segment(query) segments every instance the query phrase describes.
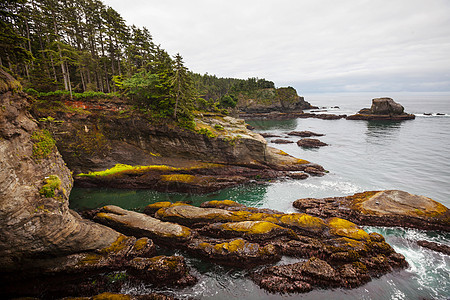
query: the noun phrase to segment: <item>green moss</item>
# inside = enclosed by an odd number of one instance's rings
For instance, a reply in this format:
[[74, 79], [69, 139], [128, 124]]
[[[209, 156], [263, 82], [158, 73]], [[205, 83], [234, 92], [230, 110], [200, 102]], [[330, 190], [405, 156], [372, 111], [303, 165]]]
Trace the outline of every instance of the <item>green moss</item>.
[[45, 179], [45, 184], [39, 191], [40, 194], [46, 198], [51, 198], [55, 196], [55, 191], [60, 188], [61, 184], [61, 182], [60, 178], [56, 175], [50, 175], [49, 177]]
[[216, 124], [215, 123], [214, 128], [219, 131], [224, 131], [224, 127], [222, 125]]
[[75, 176], [86, 177], [90, 177], [107, 176], [114, 175], [120, 173], [132, 174], [135, 173], [141, 173], [152, 170], [159, 171], [174, 171], [181, 170], [180, 168], [176, 168], [163, 165], [138, 166], [134, 166], [123, 164], [116, 164], [115, 166], [109, 169], [102, 171], [93, 172], [85, 173], [81, 173]]
[[228, 136], [223, 139], [224, 141], [229, 143], [231, 146], [235, 146], [237, 141], [241, 138], [238, 136], [230, 137]]
[[207, 128], [200, 128], [197, 132], [208, 137], [209, 138], [214, 138], [218, 136], [212, 132], [212, 131]]
[[49, 131], [44, 129], [45, 130], [40, 130], [36, 131], [31, 135], [31, 139], [33, 143], [32, 154], [32, 158], [36, 160], [36, 161], [40, 161], [45, 158], [46, 158], [52, 153], [55, 148], [56, 141], [55, 143], [55, 141], [52, 137]]
[[351, 239], [362, 240], [366, 240], [370, 238], [369, 234], [363, 230], [357, 227], [357, 225], [353, 223], [343, 219], [339, 218], [332, 218], [328, 220], [328, 224], [330, 228], [330, 233], [334, 235], [342, 236], [347, 237]]

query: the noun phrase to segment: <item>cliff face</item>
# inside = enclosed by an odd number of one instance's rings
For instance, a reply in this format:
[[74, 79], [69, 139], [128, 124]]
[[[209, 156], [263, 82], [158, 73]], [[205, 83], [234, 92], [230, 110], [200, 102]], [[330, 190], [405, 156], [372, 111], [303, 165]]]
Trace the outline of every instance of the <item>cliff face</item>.
[[240, 93], [238, 96], [237, 108], [244, 113], [268, 113], [276, 111], [281, 112], [286, 112], [301, 111], [304, 109], [308, 109], [313, 108], [310, 103], [304, 100], [304, 98], [298, 95], [295, 89], [291, 87], [286, 87], [288, 88], [265, 89], [244, 93]]
[[68, 198], [72, 185], [72, 179], [71, 174], [58, 152], [50, 135], [47, 131], [40, 129], [28, 112], [29, 104], [29, 99], [22, 93], [16, 81], [6, 73], [0, 70], [0, 225], [0, 269], [4, 272], [30, 268], [38, 264], [36, 259], [59, 256], [106, 247], [117, 239], [118, 233], [110, 229], [82, 219], [68, 208]]
[[[82, 102], [69, 101], [64, 103], [55, 99], [35, 103], [33, 112], [36, 117], [54, 136], [65, 162], [75, 175], [75, 183], [84, 186], [107, 186], [127, 188], [148, 188], [163, 191], [194, 192], [208, 192], [258, 179], [271, 179], [279, 177], [288, 176], [287, 172], [307, 170], [309, 162], [295, 158], [281, 151], [267, 146], [266, 140], [260, 135], [248, 130], [244, 121], [230, 117], [212, 113], [196, 114], [194, 129], [185, 129], [168, 122], [151, 120], [150, 112], [141, 112], [120, 99], [106, 100], [86, 100]], [[325, 170], [317, 166], [321, 172]]]

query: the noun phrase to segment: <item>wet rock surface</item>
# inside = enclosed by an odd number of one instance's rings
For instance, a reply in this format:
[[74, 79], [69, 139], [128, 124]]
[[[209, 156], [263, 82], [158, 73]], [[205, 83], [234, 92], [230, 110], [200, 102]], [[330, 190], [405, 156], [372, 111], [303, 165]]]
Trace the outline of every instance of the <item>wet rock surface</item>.
[[276, 140], [271, 140], [271, 143], [280, 144], [285, 144], [294, 143], [293, 141], [284, 139], [274, 139]]
[[[366, 232], [350, 221], [334, 217], [323, 219], [302, 213], [287, 214], [269, 209], [248, 207], [230, 200], [204, 202], [200, 208], [183, 203], [162, 202], [151, 204], [144, 210], [147, 214], [162, 221], [163, 226], [181, 226], [189, 229], [191, 233], [183, 242], [176, 238], [170, 246], [200, 258], [220, 264], [241, 268], [272, 264], [280, 260], [282, 256], [294, 257], [301, 261], [293, 264], [262, 267], [255, 272], [250, 272], [251, 278], [261, 287], [272, 292], [305, 292], [318, 288], [342, 287], [351, 288], [359, 286], [369, 281], [374, 277], [390, 272], [396, 268], [404, 268], [407, 264], [403, 256], [397, 253], [388, 245], [380, 234]], [[128, 217], [127, 228], [122, 228], [123, 220], [112, 217], [107, 221], [110, 226], [120, 231], [125, 230], [129, 235], [144, 236], [148, 231], [156, 244], [168, 245], [167, 240], [155, 237], [151, 228], [144, 229], [142, 222], [135, 226], [138, 220], [146, 219], [146, 215], [138, 213], [127, 213], [120, 209], [108, 206], [96, 212], [95, 220], [106, 211], [115, 211]], [[152, 226], [152, 222], [145, 225]]]
[[422, 240], [418, 241], [417, 240], [417, 244], [425, 248], [448, 255], [450, 255], [450, 246], [434, 242]]
[[315, 136], [324, 136], [324, 134], [320, 134], [309, 131], [292, 131], [286, 134], [293, 136], [308, 137]]
[[374, 191], [359, 193], [345, 197], [336, 197], [319, 199], [309, 198], [296, 200], [293, 204], [298, 210], [318, 217], [325, 218], [336, 216], [349, 220], [360, 225], [383, 226], [396, 226], [423, 229], [424, 230], [435, 230], [450, 231], [450, 210], [443, 205], [425, 196], [414, 195], [403, 191], [393, 190], [387, 190], [385, 191]]
[[298, 141], [297, 140], [297, 145], [301, 147], [308, 148], [317, 148], [325, 146], [327, 146], [329, 145], [317, 139], [305, 138], [302, 139]]
[[347, 120], [388, 120], [397, 121], [415, 119], [415, 115], [411, 114], [404, 113], [404, 107], [390, 98], [376, 98], [372, 100], [372, 104], [371, 108], [364, 108], [360, 110], [357, 114], [353, 115], [347, 117]]
[[258, 119], [268, 119], [281, 120], [299, 118], [315, 118], [325, 120], [335, 120], [345, 118], [348, 116], [346, 115], [326, 114], [322, 113], [318, 114], [309, 112], [272, 112], [268, 113], [239, 113], [239, 117], [247, 120]]

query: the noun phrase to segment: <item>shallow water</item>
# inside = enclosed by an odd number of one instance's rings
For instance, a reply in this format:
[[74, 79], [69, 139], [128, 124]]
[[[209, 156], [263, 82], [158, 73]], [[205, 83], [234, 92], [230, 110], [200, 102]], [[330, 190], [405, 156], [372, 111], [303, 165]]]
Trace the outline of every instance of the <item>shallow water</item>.
[[[129, 209], [140, 210], [148, 204], [159, 201], [192, 201], [195, 206], [205, 201], [230, 199], [249, 206], [272, 208], [286, 212], [295, 212], [291, 202], [299, 198], [341, 196], [348, 195], [367, 190], [399, 189], [429, 197], [450, 207], [450, 94], [394, 94], [389, 96], [402, 104], [407, 112], [416, 114], [416, 119], [402, 122], [379, 122], [307, 119], [251, 121], [257, 132], [268, 132], [281, 135], [294, 130], [309, 130], [326, 135], [318, 138], [331, 146], [313, 150], [300, 148], [295, 144], [272, 145], [292, 155], [324, 166], [329, 172], [325, 177], [312, 177], [304, 181], [280, 180], [261, 185], [249, 185], [224, 190], [220, 192], [201, 196], [163, 193], [142, 190], [74, 189], [70, 200], [72, 208], [79, 209], [96, 207], [108, 204], [113, 204]], [[188, 258], [189, 263], [195, 268], [200, 281], [193, 287], [180, 290], [162, 290], [179, 298], [222, 299], [282, 299], [286, 298], [321, 299], [450, 299], [450, 257], [420, 247], [415, 242], [421, 239], [435, 241], [450, 245], [450, 234], [397, 228], [391, 229], [370, 227], [366, 230], [382, 233], [395, 250], [403, 254], [410, 265], [408, 269], [386, 275], [354, 290], [322, 290], [300, 295], [275, 295], [266, 293], [245, 277], [247, 272], [199, 262], [192, 258]], [[351, 114], [363, 107], [369, 107], [371, 98], [384, 95], [358, 94], [340, 94], [334, 95], [318, 94], [305, 96], [313, 105], [330, 107], [338, 105], [340, 109], [328, 109], [328, 113]], [[129, 286], [123, 291], [138, 294], [151, 290], [149, 286]], [[287, 137], [296, 142], [298, 137]], [[434, 113], [430, 117], [423, 113]], [[436, 116], [443, 112], [446, 116]], [[291, 263], [287, 258], [283, 263]]]

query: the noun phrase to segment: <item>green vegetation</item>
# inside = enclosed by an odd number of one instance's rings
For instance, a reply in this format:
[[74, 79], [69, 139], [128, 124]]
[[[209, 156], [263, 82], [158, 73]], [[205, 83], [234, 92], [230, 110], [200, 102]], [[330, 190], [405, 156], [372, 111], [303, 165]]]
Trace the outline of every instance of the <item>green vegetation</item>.
[[116, 164], [115, 166], [109, 169], [102, 171], [92, 172], [86, 173], [88, 174], [83, 173], [77, 174], [77, 176], [86, 177], [108, 176], [113, 175], [120, 173], [140, 173], [151, 170], [168, 171], [177, 171], [181, 169], [163, 165], [140, 166], [134, 166], [123, 164]]
[[212, 131], [207, 128], [200, 128], [197, 132], [206, 136], [209, 138], [213, 138], [217, 137]]
[[50, 175], [45, 181], [46, 183], [39, 191], [40, 194], [46, 198], [51, 198], [55, 196], [55, 191], [60, 188], [61, 182], [60, 178], [56, 175]]
[[80, 93], [72, 92], [71, 94], [69, 91], [59, 90], [47, 92], [39, 92], [31, 88], [27, 88], [25, 92], [36, 97], [41, 98], [52, 97], [65, 98], [69, 98], [71, 97], [78, 100], [81, 99], [110, 99], [116, 97], [120, 97], [120, 93], [116, 92], [110, 93], [87, 91]]
[[133, 25], [128, 26], [123, 18], [112, 8], [97, 0], [77, 0], [73, 1], [53, 0], [5, 0], [0, 5], [0, 45], [0, 67], [4, 68], [21, 80], [26, 92], [36, 97], [38, 103], [33, 106], [39, 110], [55, 108], [60, 109], [60, 100], [75, 99], [81, 101], [88, 99], [111, 99], [117, 97], [125, 98], [140, 111], [147, 114], [149, 120], [163, 120], [177, 123], [179, 126], [193, 130], [195, 126], [193, 122], [193, 111], [198, 110], [228, 113], [227, 109], [232, 109], [237, 106], [241, 95], [263, 97], [274, 94], [274, 83], [265, 79], [253, 78], [244, 79], [228, 78], [219, 78], [213, 75], [202, 75], [191, 72], [184, 64], [182, 56], [178, 53], [172, 57], [160, 46], [154, 43], [151, 33], [147, 28], [139, 28]]
[[37, 161], [39, 161], [47, 157], [52, 153], [54, 148], [55, 148], [55, 141], [52, 137], [49, 131], [44, 129], [45, 130], [40, 130], [36, 131], [32, 134], [31, 139], [33, 142], [32, 158], [36, 160]]
[[219, 131], [224, 131], [224, 127], [222, 125], [216, 124], [214, 125], [214, 129], [215, 129]]

